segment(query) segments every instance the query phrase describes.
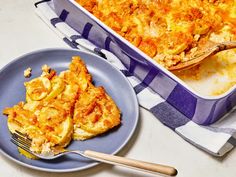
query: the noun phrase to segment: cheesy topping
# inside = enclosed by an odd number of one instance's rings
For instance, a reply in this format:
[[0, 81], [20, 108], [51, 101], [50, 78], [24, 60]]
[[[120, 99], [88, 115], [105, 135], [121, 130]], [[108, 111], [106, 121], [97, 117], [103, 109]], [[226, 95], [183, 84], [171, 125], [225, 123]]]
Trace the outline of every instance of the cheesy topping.
[[103, 22], [155, 60], [160, 64], [167, 68], [175, 65], [180, 62], [187, 61], [190, 57], [192, 55], [203, 47], [212, 35], [217, 34], [225, 27], [228, 27], [228, 32], [232, 34], [232, 38], [228, 40], [236, 40], [236, 1], [232, 0], [194, 0], [190, 1], [186, 0], [74, 0], [77, 2]]

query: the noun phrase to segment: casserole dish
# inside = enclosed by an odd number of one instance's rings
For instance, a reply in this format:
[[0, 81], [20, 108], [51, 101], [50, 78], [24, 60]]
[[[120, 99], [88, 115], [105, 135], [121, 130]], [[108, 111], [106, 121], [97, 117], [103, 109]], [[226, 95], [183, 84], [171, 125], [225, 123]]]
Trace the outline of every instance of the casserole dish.
[[[77, 31], [84, 37], [99, 47], [110, 51], [116, 55], [122, 62], [125, 65], [129, 72], [133, 74], [141, 80], [143, 84], [136, 86], [135, 91], [140, 92], [144, 87], [148, 86], [163, 97], [168, 102], [187, 117], [197, 123], [203, 125], [208, 125], [216, 121], [228, 112], [236, 103], [236, 99], [235, 86], [220, 96], [202, 96], [191, 88], [183, 81], [153, 60], [148, 56], [112, 30], [107, 26], [73, 0], [54, 0], [53, 3], [55, 11], [60, 18]], [[71, 36], [71, 39], [76, 40], [76, 36]]]

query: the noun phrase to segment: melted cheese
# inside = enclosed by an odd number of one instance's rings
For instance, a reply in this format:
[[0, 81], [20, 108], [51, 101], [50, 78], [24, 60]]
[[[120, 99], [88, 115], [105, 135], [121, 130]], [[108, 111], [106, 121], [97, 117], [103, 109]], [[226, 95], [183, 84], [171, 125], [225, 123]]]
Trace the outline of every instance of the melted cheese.
[[[212, 34], [217, 34], [226, 25], [230, 26], [230, 32], [233, 36], [232, 40], [236, 40], [236, 1], [232, 0], [183, 0], [75, 0], [81, 5], [114, 30], [129, 41], [166, 68], [175, 65], [180, 62], [188, 60], [188, 57], [207, 42]], [[190, 49], [195, 48], [195, 50]]]

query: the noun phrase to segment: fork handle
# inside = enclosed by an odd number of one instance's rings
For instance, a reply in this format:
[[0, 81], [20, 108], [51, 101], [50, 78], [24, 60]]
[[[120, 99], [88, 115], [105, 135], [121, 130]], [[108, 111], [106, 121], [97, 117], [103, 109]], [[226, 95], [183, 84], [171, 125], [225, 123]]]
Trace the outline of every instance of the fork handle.
[[103, 162], [110, 164], [123, 166], [139, 170], [152, 173], [158, 173], [167, 175], [172, 176], [176, 176], [177, 174], [177, 170], [174, 168], [169, 166], [152, 163], [136, 160], [118, 156], [107, 154], [102, 153], [89, 150], [85, 150], [83, 154], [87, 157], [98, 161]]

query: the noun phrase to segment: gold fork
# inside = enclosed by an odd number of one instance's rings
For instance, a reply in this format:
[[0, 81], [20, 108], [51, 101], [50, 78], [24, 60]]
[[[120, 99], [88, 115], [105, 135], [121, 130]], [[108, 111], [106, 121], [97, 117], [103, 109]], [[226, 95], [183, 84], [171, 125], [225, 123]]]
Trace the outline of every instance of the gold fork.
[[169, 166], [152, 163], [136, 160], [118, 156], [103, 153], [89, 150], [82, 151], [78, 150], [66, 150], [56, 155], [51, 152], [38, 154], [34, 152], [30, 149], [32, 141], [28, 137], [28, 136], [18, 131], [14, 132], [16, 133], [12, 133], [11, 140], [11, 142], [18, 146], [20, 148], [41, 159], [50, 160], [60, 157], [67, 154], [72, 153], [80, 155], [87, 158], [106, 163], [114, 165], [117, 165], [127, 167], [134, 169], [139, 170], [146, 172], [153, 173], [162, 174], [172, 176], [176, 176], [178, 171], [174, 168]]
[[[219, 43], [214, 43], [209, 41], [209, 43], [214, 44], [210, 47], [201, 51], [197, 51], [190, 59], [185, 62], [181, 62], [176, 65], [169, 68], [168, 69], [168, 70], [173, 71], [179, 71], [192, 68], [193, 67], [199, 64], [208, 57], [214, 55], [219, 52], [225, 50], [236, 48], [236, 41], [231, 41]], [[208, 46], [208, 45], [209, 44], [205, 45]]]

